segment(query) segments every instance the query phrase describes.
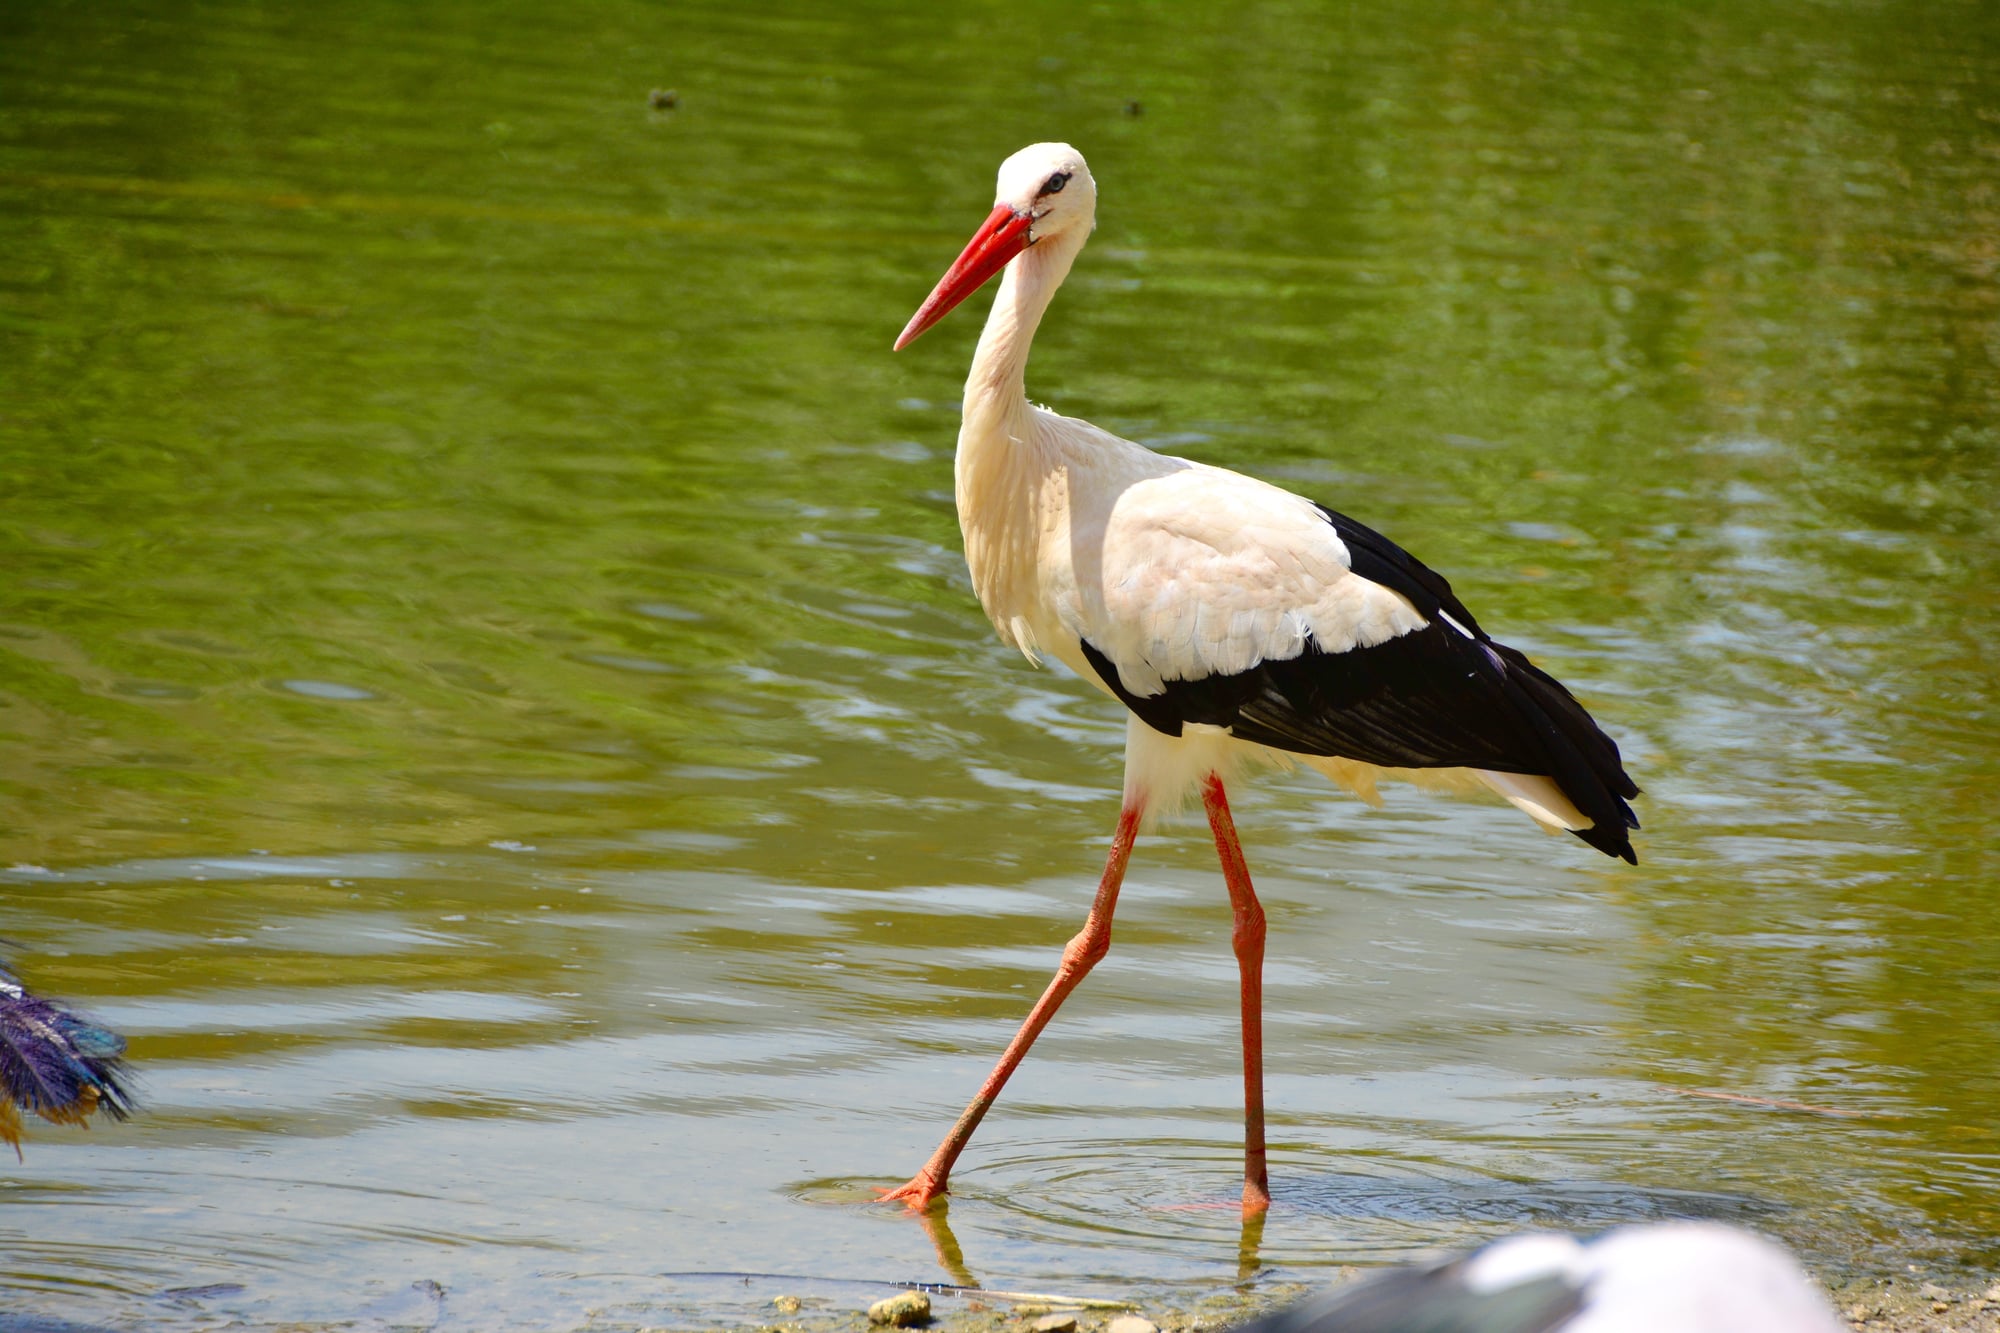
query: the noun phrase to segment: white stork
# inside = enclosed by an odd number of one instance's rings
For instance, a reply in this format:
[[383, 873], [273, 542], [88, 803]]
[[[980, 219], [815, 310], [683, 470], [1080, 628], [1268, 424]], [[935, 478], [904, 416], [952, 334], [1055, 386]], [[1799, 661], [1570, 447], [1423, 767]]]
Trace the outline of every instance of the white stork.
[[1548, 828], [1568, 830], [1602, 852], [1636, 861], [1627, 830], [1638, 825], [1625, 799], [1637, 795], [1614, 744], [1558, 682], [1486, 635], [1441, 577], [1370, 527], [1252, 477], [1157, 453], [1026, 400], [1023, 377], [1035, 328], [1093, 229], [1097, 187], [1081, 154], [1064, 143], [1025, 147], [1000, 166], [995, 208], [895, 342], [903, 348], [1004, 267], [1005, 273], [967, 376], [956, 459], [956, 499], [973, 586], [1001, 638], [1033, 660], [1052, 655], [1129, 709], [1123, 805], [1097, 897], [1044, 994], [936, 1153], [908, 1183], [882, 1193], [918, 1209], [945, 1192], [952, 1165], [1026, 1051], [1067, 996], [1107, 951], [1115, 902], [1137, 833], [1153, 817], [1201, 791], [1234, 914], [1233, 946], [1240, 965], [1246, 1128], [1244, 1210], [1267, 1208], [1261, 1045], [1261, 981], [1265, 925], [1226, 802], [1225, 782], [1252, 762], [1308, 764], [1369, 800], [1384, 774], [1439, 786], [1490, 788]]

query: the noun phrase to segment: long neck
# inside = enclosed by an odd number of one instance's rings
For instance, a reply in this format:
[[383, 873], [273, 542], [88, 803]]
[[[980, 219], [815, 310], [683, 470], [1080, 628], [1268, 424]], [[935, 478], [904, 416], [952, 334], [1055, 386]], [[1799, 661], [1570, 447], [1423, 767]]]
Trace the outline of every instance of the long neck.
[[1005, 418], [1025, 407], [1025, 370], [1034, 333], [1053, 295], [1066, 276], [1080, 245], [1061, 235], [1030, 246], [1007, 266], [973, 358], [965, 389], [964, 409], [968, 426], [980, 418]]
[[1035, 601], [1036, 542], [1042, 526], [1039, 516], [1052, 462], [1031, 416], [1024, 385], [1025, 368], [1034, 332], [1053, 294], [1066, 275], [1081, 242], [1054, 238], [1028, 248], [1008, 266], [974, 356], [964, 395], [964, 413], [955, 466], [957, 503], [970, 573], [981, 603], [1005, 640], [1035, 656], [1036, 635], [1028, 617]]

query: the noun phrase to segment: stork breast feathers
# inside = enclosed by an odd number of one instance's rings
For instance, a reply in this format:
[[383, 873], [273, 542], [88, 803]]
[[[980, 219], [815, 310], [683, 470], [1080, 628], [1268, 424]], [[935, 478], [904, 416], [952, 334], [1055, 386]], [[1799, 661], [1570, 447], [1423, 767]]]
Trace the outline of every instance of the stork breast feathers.
[[1331, 523], [1312, 503], [1266, 483], [1203, 465], [1188, 465], [1121, 486], [1097, 521], [1072, 528], [1073, 557], [1079, 569], [1075, 631], [1116, 664], [1124, 687], [1135, 695], [1157, 695], [1165, 682], [1241, 673], [1264, 661], [1288, 661], [1304, 652], [1309, 638], [1325, 653], [1373, 646], [1428, 624], [1402, 594], [1352, 572], [1349, 552]]

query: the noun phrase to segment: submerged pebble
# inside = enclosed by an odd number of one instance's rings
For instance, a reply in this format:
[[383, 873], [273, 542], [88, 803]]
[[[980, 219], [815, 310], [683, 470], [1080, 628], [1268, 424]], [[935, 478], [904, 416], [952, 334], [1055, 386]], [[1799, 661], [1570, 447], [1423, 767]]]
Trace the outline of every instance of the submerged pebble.
[[1031, 1327], [1035, 1333], [1075, 1333], [1077, 1325], [1077, 1316], [1072, 1312], [1059, 1312], [1043, 1315], [1035, 1319]]

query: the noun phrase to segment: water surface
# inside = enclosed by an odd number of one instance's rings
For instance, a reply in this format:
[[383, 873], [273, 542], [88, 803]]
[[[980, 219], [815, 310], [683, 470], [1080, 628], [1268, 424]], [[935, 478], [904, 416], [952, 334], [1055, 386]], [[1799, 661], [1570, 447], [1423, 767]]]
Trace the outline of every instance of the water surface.
[[[437, 1281], [458, 1326], [559, 1329], [769, 1321], [763, 1289], [671, 1275], [718, 1269], [1193, 1294], [1263, 1270], [1296, 1279], [1533, 1226], [1722, 1215], [1778, 1235], [1827, 1272], [2000, 1265], [2000, 709], [2000, 426], [2000, 25], [1977, 3], [1344, 7], [1285, 1], [1143, 15], [1029, 2], [930, 17], [887, 6], [200, 5], [141, 0], [116, 12], [51, 3], [0, 14], [0, 931], [31, 978], [129, 1032], [147, 1111], [129, 1126], [43, 1130], [0, 1173], [0, 1286], [8, 1312], [149, 1329], [389, 1317]], [[1267, 1030], [1276, 1208], [1249, 1238], [1232, 1211], [1240, 1132], [1228, 911], [1203, 828], [1177, 824], [1140, 843], [1109, 957], [1047, 1034], [955, 1174], [948, 1236], [856, 1199], [913, 1171], [984, 1072], [1082, 917], [1115, 813], [1122, 722], [1103, 698], [998, 646], [968, 593], [949, 496], [956, 397], [983, 300], [896, 357], [887, 344], [987, 208], [997, 161], [1042, 137], [1076, 142], [1101, 182], [1100, 228], [1038, 340], [1031, 391], [1136, 440], [1288, 484], [1385, 530], [1444, 572], [1486, 625], [1569, 681], [1621, 741], [1645, 793], [1638, 869], [1543, 836], [1508, 808], [1393, 791], [1379, 812], [1296, 775], [1246, 788], [1236, 808], [1272, 924]], [[1682, 1090], [1809, 1103], [1852, 1115], [1795, 1114]]]

